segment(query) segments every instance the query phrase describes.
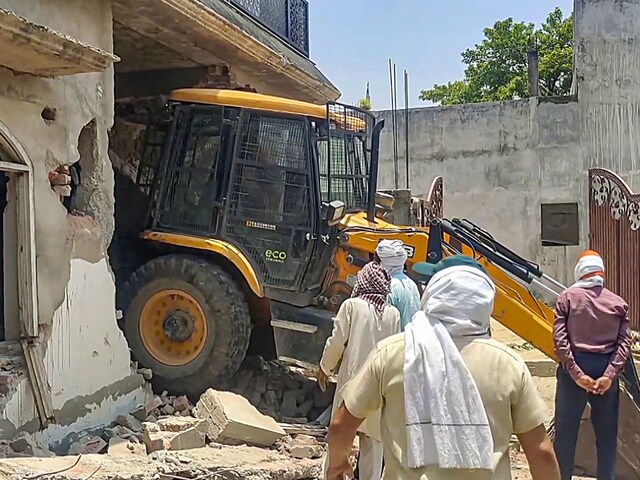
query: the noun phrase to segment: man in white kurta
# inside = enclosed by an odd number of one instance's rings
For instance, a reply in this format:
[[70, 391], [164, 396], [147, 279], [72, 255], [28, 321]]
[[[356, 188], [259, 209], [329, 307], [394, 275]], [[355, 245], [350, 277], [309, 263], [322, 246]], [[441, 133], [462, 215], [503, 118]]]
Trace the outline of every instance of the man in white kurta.
[[[399, 311], [387, 303], [387, 296], [390, 290], [391, 279], [388, 273], [379, 265], [373, 262], [366, 265], [358, 274], [352, 297], [342, 304], [334, 320], [334, 327], [331, 337], [327, 340], [320, 365], [321, 370], [326, 376], [338, 371], [337, 384], [333, 407], [333, 413], [342, 405], [341, 390], [344, 384], [356, 374], [379, 341], [400, 332], [401, 325]], [[360, 480], [379, 480], [382, 474], [383, 456], [380, 429], [380, 410], [366, 419], [359, 429], [359, 437], [360, 455], [358, 464]]]

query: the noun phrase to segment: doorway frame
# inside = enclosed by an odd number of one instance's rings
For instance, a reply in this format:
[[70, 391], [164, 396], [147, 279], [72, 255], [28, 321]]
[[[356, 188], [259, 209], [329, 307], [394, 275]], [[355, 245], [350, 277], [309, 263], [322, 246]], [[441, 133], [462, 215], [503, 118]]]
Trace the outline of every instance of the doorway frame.
[[27, 153], [18, 140], [4, 123], [0, 121], [0, 148], [8, 155], [12, 162], [0, 161], [0, 171], [15, 174], [16, 182], [16, 209], [18, 250], [17, 254], [18, 320], [22, 338], [35, 338], [39, 336], [39, 323], [37, 297], [35, 230], [34, 192], [33, 177], [33, 165]]

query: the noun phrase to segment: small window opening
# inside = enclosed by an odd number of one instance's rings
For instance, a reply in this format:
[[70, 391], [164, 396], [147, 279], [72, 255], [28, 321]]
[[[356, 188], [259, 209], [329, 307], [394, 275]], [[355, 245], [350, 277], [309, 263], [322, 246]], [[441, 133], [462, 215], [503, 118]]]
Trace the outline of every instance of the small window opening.
[[541, 204], [541, 238], [542, 246], [574, 246], [579, 245], [579, 222], [578, 207], [577, 203], [550, 203], [548, 204]]

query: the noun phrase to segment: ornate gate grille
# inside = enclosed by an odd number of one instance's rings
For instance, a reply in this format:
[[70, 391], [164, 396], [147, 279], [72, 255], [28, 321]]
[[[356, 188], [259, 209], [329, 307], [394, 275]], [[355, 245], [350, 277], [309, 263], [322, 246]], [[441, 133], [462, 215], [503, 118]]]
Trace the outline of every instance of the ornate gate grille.
[[613, 291], [620, 295], [629, 303], [631, 325], [634, 330], [640, 330], [640, 194], [633, 193], [625, 182], [616, 174], [606, 169], [594, 168], [589, 171], [590, 198], [589, 211], [591, 248], [600, 252], [603, 257], [607, 271], [607, 286]]

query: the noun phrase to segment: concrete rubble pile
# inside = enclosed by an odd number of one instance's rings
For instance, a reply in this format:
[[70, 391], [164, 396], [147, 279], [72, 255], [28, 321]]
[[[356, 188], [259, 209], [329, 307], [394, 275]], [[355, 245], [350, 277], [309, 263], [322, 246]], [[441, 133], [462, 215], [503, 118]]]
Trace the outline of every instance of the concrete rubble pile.
[[[318, 415], [328, 418], [333, 393], [321, 393], [315, 381], [287, 370], [277, 364], [255, 357], [246, 361], [229, 391], [207, 390], [194, 405], [186, 396], [172, 396], [166, 392], [154, 397], [128, 414], [118, 416], [108, 427], [79, 438], [73, 442], [65, 453], [72, 456], [96, 456], [108, 462], [118, 458], [126, 462], [152, 462], [172, 471], [181, 471], [185, 468], [195, 468], [198, 457], [213, 458], [231, 454], [227, 450], [238, 448], [266, 449], [282, 461], [287, 459], [300, 469], [299, 461], [316, 461], [318, 469], [325, 454], [326, 418], [323, 425], [307, 423]], [[49, 449], [37, 443], [32, 435], [22, 432], [10, 441], [0, 442], [0, 458], [56, 457]]]
[[246, 358], [240, 370], [234, 377], [234, 382], [228, 386], [228, 390], [243, 396], [264, 415], [270, 416], [283, 423], [302, 424], [315, 420], [331, 405], [334, 393], [333, 384], [326, 392], [322, 392], [315, 381], [291, 369], [286, 369], [275, 361], [266, 361], [260, 356]]

